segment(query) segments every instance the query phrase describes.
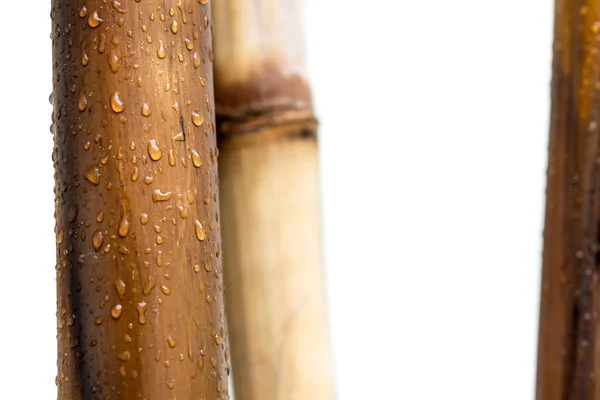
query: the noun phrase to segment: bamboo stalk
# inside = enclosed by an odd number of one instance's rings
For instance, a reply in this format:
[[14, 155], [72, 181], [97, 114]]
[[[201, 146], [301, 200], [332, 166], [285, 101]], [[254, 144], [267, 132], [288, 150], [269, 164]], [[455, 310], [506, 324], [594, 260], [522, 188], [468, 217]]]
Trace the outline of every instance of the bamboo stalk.
[[600, 39], [600, 2], [593, 0], [557, 0], [555, 10], [555, 32], [552, 92], [551, 127], [550, 131], [546, 215], [544, 238], [538, 361], [537, 400], [600, 399], [600, 389], [596, 383], [600, 376], [600, 347], [597, 314], [599, 300], [598, 291], [600, 200], [598, 191], [600, 183], [600, 146], [598, 127], [600, 120], [600, 56], [598, 50]]
[[304, 70], [301, 12], [298, 0], [223, 0], [214, 4], [215, 26], [215, 79], [218, 128], [221, 200], [226, 277], [226, 300], [235, 392], [237, 400], [333, 399], [333, 390], [322, 278], [319, 226], [316, 124], [312, 109], [310, 92]]
[[58, 399], [227, 399], [227, 354], [224, 316], [211, 54], [210, 7], [205, 0], [154, 1], [52, 0], [53, 82], [56, 187], [58, 366]]

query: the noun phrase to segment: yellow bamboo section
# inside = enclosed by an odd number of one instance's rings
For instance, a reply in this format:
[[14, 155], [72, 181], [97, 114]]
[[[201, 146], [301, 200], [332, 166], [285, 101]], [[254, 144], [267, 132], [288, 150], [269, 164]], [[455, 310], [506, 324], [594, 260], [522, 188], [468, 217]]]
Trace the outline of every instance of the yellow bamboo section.
[[223, 0], [214, 4], [215, 28], [215, 82], [219, 148], [220, 181], [227, 308], [235, 392], [237, 400], [266, 400], [301, 399], [330, 400], [334, 398], [323, 286], [323, 274], [321, 262], [316, 123], [313, 115], [310, 92], [304, 69], [304, 56], [300, 2], [289, 0]]

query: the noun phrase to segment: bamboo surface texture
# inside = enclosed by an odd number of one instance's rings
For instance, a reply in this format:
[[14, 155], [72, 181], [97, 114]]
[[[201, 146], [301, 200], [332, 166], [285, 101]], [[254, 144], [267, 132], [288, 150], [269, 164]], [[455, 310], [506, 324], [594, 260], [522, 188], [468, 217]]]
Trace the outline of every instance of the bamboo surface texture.
[[223, 293], [213, 94], [210, 4], [205, 0], [142, 0], [128, 1], [84, 0], [52, 0], [53, 84], [53, 116], [57, 245], [58, 399], [86, 399], [207, 400], [228, 398], [228, 371]]
[[600, 2], [596, 0], [557, 0], [555, 11], [555, 31], [552, 91], [551, 130], [550, 128], [546, 216], [544, 236], [537, 384], [537, 400], [585, 400], [600, 399], [600, 334], [598, 325], [600, 242], [600, 145], [598, 128], [600, 121]]
[[310, 92], [304, 71], [301, 11], [298, 1], [254, 0], [222, 0], [214, 4], [215, 26], [215, 79], [220, 157], [220, 180], [227, 309], [235, 393], [237, 400], [330, 400], [334, 398], [321, 264], [316, 123], [313, 115]]

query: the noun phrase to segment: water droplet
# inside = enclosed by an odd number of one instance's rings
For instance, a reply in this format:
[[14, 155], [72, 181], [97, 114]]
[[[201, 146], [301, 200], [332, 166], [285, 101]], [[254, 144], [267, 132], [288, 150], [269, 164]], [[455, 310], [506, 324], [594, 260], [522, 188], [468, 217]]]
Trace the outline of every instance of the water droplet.
[[115, 52], [111, 52], [109, 58], [108, 56], [108, 61], [110, 68], [111, 72], [116, 73], [118, 72], [119, 68], [118, 61], [119, 63], [119, 58]]
[[160, 160], [162, 156], [162, 152], [155, 139], [152, 139], [148, 141], [147, 151], [148, 150], [149, 155], [152, 160], [156, 161]]
[[97, 317], [95, 320], [95, 324], [98, 325], [102, 325], [103, 321], [103, 317]]
[[206, 4], [207, 4], [208, 0], [198, 0], [199, 3], [203, 5]]
[[120, 113], [124, 111], [125, 106], [121, 98], [120, 99], [120, 94], [117, 90], [110, 95], [110, 102], [112, 110], [116, 113]]
[[136, 308], [138, 312], [138, 322], [143, 325], [146, 323], [145, 317], [146, 309], [146, 302], [143, 301], [136, 304]]
[[114, 305], [111, 310], [111, 314], [114, 319], [119, 319], [122, 313], [122, 305], [117, 303], [117, 304]]
[[176, 347], [177, 343], [176, 340], [169, 335], [167, 339], [168, 345], [172, 348]]
[[192, 55], [193, 67], [197, 69], [198, 68], [199, 68], [201, 61], [199, 56], [197, 52], [195, 50]]
[[195, 264], [193, 268], [194, 272], [198, 273], [199, 271], [200, 273], [200, 266], [197, 264]]
[[84, 91], [82, 89], [78, 102], [78, 109], [82, 112], [86, 110], [88, 103], [88, 101]]
[[146, 280], [145, 285], [144, 283], [143, 293], [145, 296], [149, 296], [154, 288], [156, 284], [155, 281], [155, 276], [153, 275], [149, 275]]
[[102, 246], [104, 237], [102, 232], [98, 230], [97, 229], [92, 236], [92, 243], [94, 248], [96, 252], [98, 252]]
[[166, 381], [166, 386], [169, 388], [167, 389], [173, 390], [175, 386], [175, 381], [174, 379], [170, 379]]
[[68, 222], [74, 222], [78, 214], [78, 207], [75, 205], [69, 209], [68, 216]]
[[594, 34], [596, 34], [600, 33], [600, 21], [595, 21], [592, 25], [591, 29]]
[[221, 344], [222, 343], [222, 339], [217, 333], [215, 336], [215, 341], [217, 345]]
[[133, 172], [131, 176], [131, 180], [136, 183], [139, 177], [139, 171], [138, 167], [134, 167]]
[[194, 224], [195, 226], [195, 232], [197, 237], [200, 241], [204, 241], [206, 238], [206, 233], [200, 221], [198, 220], [196, 220]]
[[140, 216], [140, 221], [142, 225], [146, 225], [149, 221], [149, 217], [147, 213], [142, 213]]
[[121, 3], [119, 1], [115, 0], [113, 0], [112, 5], [115, 10], [119, 13], [124, 14], [125, 12], [125, 11], [122, 7]]
[[118, 359], [122, 361], [127, 362], [131, 359], [131, 355], [129, 351], [126, 350], [124, 351], [118, 355]]
[[205, 271], [210, 272], [211, 270], [211, 266], [208, 262], [204, 262], [204, 267]]
[[61, 229], [60, 229], [57, 231], [56, 238], [57, 243], [61, 244], [63, 242], [64, 238], [64, 231]]
[[160, 59], [164, 59], [166, 57], [166, 53], [163, 42], [162, 40], [159, 40], [159, 47], [157, 51], [157, 54]]
[[184, 38], [184, 43], [187, 50], [191, 51], [193, 48], [193, 42], [190, 40], [186, 38], [185, 40]]
[[89, 168], [84, 177], [93, 184], [97, 186], [99, 185], [100, 181], [100, 172], [98, 168], [99, 167], [93, 166]]
[[151, 111], [149, 106], [147, 103], [143, 103], [141, 110], [141, 114], [146, 117], [148, 117], [151, 115]]
[[203, 114], [199, 111], [195, 111], [192, 111], [192, 121], [195, 126], [201, 126], [204, 121], [204, 119]]
[[121, 300], [123, 300], [124, 297], [126, 292], [126, 285], [124, 281], [120, 278], [116, 279], [114, 284], [117, 291], [118, 295]]
[[171, 293], [171, 289], [164, 285], [161, 286], [161, 291], [166, 295], [170, 295]]
[[174, 153], [172, 149], [171, 148], [168, 152], [168, 162], [170, 166], [175, 166], [175, 157]]
[[88, 17], [88, 24], [91, 28], [95, 28], [99, 26], [103, 21], [102, 17], [101, 19], [100, 17], [97, 10], [94, 10]]
[[178, 24], [176, 20], [173, 20], [171, 24], [171, 30], [173, 34], [175, 34], [177, 33], [179, 29]]
[[83, 66], [87, 66], [89, 63], [89, 56], [87, 52], [86, 48], [82, 48], [82, 53], [81, 62]]
[[163, 192], [159, 189], [156, 189], [153, 193], [152, 198], [153, 196], [153, 202], [166, 201], [168, 201], [172, 196], [172, 192]]
[[203, 163], [203, 162], [198, 152], [194, 149], [192, 149], [191, 152], [193, 165], [196, 167], [200, 167]]
[[127, 236], [128, 233], [130, 228], [130, 224], [128, 219], [128, 215], [124, 215], [120, 220], [119, 223], [118, 232], [119, 236], [123, 238]]
[[177, 207], [179, 212], [180, 218], [185, 219], [187, 219], [188, 215], [188, 213], [187, 208], [186, 208], [182, 206], [179, 206]]
[[79, 15], [82, 19], [83, 18], [88, 15], [86, 6], [85, 5], [81, 7], [79, 11]]

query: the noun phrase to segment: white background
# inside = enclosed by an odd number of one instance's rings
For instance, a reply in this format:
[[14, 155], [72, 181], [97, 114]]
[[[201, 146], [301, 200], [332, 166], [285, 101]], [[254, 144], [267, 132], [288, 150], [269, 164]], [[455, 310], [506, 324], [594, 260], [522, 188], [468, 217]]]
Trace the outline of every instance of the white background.
[[[534, 388], [540, 262], [547, 144], [553, 1], [415, 0], [307, 0], [307, 28], [310, 70], [321, 128], [322, 192], [330, 320], [339, 399], [533, 399]], [[55, 399], [55, 298], [52, 142], [49, 132], [51, 77], [49, 0], [34, 0], [20, 13], [11, 12], [0, 27], [2, 84], [0, 119], [2, 123], [0, 265], [0, 354], [3, 360], [0, 378], [0, 399]]]

